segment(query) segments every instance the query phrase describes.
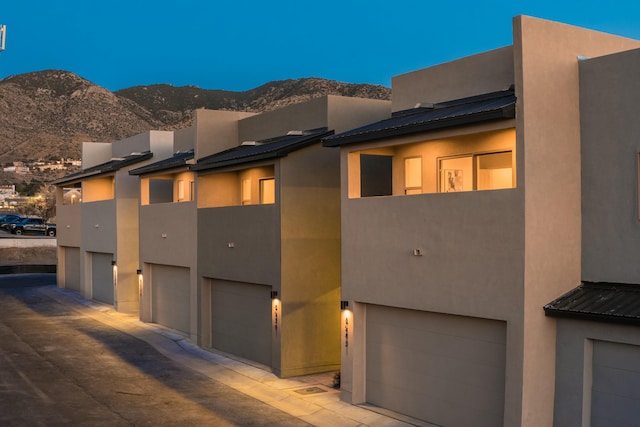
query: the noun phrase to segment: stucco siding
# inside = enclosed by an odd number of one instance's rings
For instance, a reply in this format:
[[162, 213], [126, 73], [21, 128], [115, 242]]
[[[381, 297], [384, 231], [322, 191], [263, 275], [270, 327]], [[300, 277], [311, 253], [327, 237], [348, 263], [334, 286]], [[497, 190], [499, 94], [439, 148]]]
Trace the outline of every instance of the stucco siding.
[[183, 203], [166, 203], [142, 206], [140, 208], [140, 251], [141, 263], [164, 264], [178, 266], [188, 266], [196, 264], [197, 236], [196, 230], [197, 222], [197, 211], [194, 202], [185, 202]]
[[637, 101], [640, 94], [640, 49], [580, 62], [580, 101], [582, 140], [582, 237], [583, 241], [582, 264], [582, 279], [588, 281], [603, 281], [627, 283], [640, 283], [640, 265], [637, 261], [637, 255], [640, 251], [640, 211], [638, 203], [638, 165], [640, 149], [640, 123], [637, 112]]
[[198, 209], [198, 260], [199, 276], [254, 283], [260, 283], [272, 285], [279, 283], [280, 273], [280, 231], [279, 211], [275, 205], [257, 205]]
[[[344, 263], [342, 274], [343, 299], [422, 310], [501, 319], [516, 317], [523, 272], [523, 252], [522, 191], [505, 190], [354, 199], [343, 201], [345, 209], [342, 226], [342, 247]], [[413, 250], [420, 250], [421, 255], [415, 256]]]

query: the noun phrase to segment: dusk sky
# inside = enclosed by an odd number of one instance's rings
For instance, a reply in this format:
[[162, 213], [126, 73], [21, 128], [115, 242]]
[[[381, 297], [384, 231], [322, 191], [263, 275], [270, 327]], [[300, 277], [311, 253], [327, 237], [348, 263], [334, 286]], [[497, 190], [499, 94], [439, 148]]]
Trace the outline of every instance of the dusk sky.
[[352, 83], [369, 83], [390, 86], [392, 76], [473, 54], [511, 44], [512, 17], [518, 15], [534, 16], [633, 38], [640, 39], [640, 0], [615, 1], [507, 0], [470, 1], [380, 0], [271, 1], [159, 0], [117, 0], [92, 2], [75, 0], [7, 0], [0, 2], [0, 23], [7, 26], [6, 50], [0, 56], [0, 78], [39, 70], [58, 69], [70, 71], [111, 90], [140, 85], [166, 83], [178, 86], [192, 85], [207, 89], [247, 90], [273, 80], [319, 77]]

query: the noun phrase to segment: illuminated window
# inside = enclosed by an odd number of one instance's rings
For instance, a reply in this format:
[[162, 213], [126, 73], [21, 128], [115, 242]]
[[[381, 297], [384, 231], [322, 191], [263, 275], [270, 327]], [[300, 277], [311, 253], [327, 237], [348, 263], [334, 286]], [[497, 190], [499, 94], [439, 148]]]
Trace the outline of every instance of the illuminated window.
[[249, 179], [242, 179], [241, 194], [241, 204], [243, 205], [247, 205], [251, 204], [251, 180]]
[[179, 180], [178, 183], [178, 201], [183, 201], [185, 198], [185, 184], [184, 180]]
[[420, 157], [405, 158], [404, 174], [405, 172], [405, 194], [422, 194], [422, 158]]
[[271, 204], [275, 203], [275, 178], [268, 178], [266, 179], [260, 179], [260, 204]]
[[479, 154], [440, 159], [440, 192], [454, 192], [480, 190], [491, 190], [498, 189], [513, 188], [513, 178], [512, 155], [511, 151], [504, 152]]
[[498, 189], [513, 188], [512, 152], [507, 152], [484, 154], [476, 156], [477, 184], [477, 189], [481, 190]]

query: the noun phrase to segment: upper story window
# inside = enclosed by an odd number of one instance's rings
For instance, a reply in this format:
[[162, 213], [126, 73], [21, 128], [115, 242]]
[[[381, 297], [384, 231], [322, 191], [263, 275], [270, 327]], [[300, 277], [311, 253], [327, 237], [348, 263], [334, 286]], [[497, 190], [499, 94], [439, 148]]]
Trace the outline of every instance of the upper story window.
[[271, 204], [275, 203], [275, 178], [265, 178], [260, 180], [260, 204]]
[[405, 194], [409, 195], [412, 194], [418, 194], [422, 193], [422, 157], [411, 157], [405, 158], [404, 165], [404, 180]]
[[83, 203], [98, 201], [109, 200], [113, 199], [115, 196], [115, 181], [113, 175], [99, 178], [89, 179], [82, 182], [82, 189]]
[[228, 172], [223, 172], [198, 175], [197, 198], [199, 208], [267, 204], [275, 204], [276, 196], [275, 166], [263, 166]]
[[446, 192], [457, 192], [514, 188], [516, 181], [515, 156], [515, 129], [499, 130], [401, 145], [379, 147], [348, 153], [348, 192], [350, 198]]
[[[65, 205], [77, 204], [82, 203], [82, 189], [80, 183], [76, 183], [76, 184], [65, 186], [60, 189], [57, 198], [62, 193], [62, 204]], [[61, 199], [58, 198], [58, 204]]]
[[144, 205], [162, 203], [173, 203], [194, 201], [194, 172], [180, 172], [173, 174], [161, 175], [150, 177], [145, 177], [140, 180], [141, 184], [141, 203]]

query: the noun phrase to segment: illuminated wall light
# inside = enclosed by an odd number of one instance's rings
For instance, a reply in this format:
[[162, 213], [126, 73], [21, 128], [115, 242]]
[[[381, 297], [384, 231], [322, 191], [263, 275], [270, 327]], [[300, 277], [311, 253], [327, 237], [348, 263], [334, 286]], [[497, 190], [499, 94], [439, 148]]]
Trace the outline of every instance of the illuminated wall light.
[[278, 292], [276, 291], [271, 291], [270, 296], [272, 301], [274, 313], [273, 312], [274, 326], [275, 331], [276, 335], [278, 333], [279, 311], [279, 305]]
[[140, 269], [139, 268], [136, 272], [138, 277], [139, 293], [140, 296], [142, 296], [143, 290], [143, 279], [142, 270]]
[[348, 301], [344, 300], [340, 301], [340, 307], [341, 311], [344, 313], [344, 317], [345, 349], [346, 353], [348, 353], [349, 339], [349, 305]]

